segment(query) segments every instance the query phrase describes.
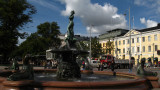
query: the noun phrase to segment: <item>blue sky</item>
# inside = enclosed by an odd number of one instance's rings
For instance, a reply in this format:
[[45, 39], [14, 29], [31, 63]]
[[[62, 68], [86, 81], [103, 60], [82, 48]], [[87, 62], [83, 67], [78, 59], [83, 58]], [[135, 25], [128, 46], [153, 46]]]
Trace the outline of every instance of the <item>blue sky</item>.
[[[33, 33], [37, 31], [37, 25], [38, 25], [45, 22], [50, 22], [54, 21], [57, 22], [60, 27], [60, 33], [65, 34], [67, 30], [67, 26], [69, 21], [68, 16], [70, 15], [70, 11], [73, 10], [75, 11], [75, 15], [74, 22], [75, 23], [74, 30], [75, 34], [79, 34], [85, 36], [89, 35], [89, 31], [91, 28], [92, 34], [93, 35], [98, 35], [104, 33], [109, 30], [111, 30], [117, 28], [121, 28], [128, 29], [128, 27], [129, 17], [128, 12], [130, 6], [131, 26], [132, 29], [133, 27], [133, 22], [132, 17], [134, 17], [134, 27], [135, 29], [139, 29], [151, 27], [156, 26], [160, 19], [159, 15], [160, 13], [160, 0], [27, 0], [29, 3], [33, 5], [37, 9], [37, 13], [31, 16], [33, 21], [34, 22], [26, 24], [23, 31], [30, 33]], [[123, 15], [126, 13], [126, 16]], [[22, 41], [21, 39], [20, 42]]]

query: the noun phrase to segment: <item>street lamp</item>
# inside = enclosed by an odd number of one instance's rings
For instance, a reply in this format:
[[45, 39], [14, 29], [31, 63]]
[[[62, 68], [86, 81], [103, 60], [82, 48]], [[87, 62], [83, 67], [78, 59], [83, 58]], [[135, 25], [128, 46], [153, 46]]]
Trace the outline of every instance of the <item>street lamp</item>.
[[[129, 12], [129, 63], [131, 63], [131, 29], [130, 16], [130, 6], [128, 12], [129, 10], [128, 14]], [[125, 16], [127, 15], [125, 14], [124, 14]]]
[[90, 64], [91, 62], [91, 56], [92, 58], [91, 54], [92, 50], [91, 52], [91, 36], [92, 24], [90, 27], [90, 51], [89, 55], [90, 59]]
[[153, 63], [154, 61], [154, 42], [153, 44]]
[[129, 45], [130, 43], [129, 48], [129, 63], [131, 63], [131, 30], [130, 17], [130, 6], [129, 9], [129, 37], [130, 41]]

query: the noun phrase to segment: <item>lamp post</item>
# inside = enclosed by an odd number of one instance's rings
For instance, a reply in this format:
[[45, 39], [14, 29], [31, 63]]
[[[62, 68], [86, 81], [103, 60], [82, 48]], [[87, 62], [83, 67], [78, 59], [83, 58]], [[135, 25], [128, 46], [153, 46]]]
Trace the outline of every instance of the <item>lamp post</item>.
[[[129, 64], [131, 61], [131, 30], [130, 17], [130, 6], [128, 10], [129, 16]], [[123, 15], [126, 16], [126, 14]]]
[[154, 61], [154, 42], [153, 44], [153, 63]]
[[89, 55], [90, 59], [90, 64], [91, 62], [91, 56], [92, 58], [91, 51], [92, 53], [91, 48], [91, 36], [92, 24], [90, 27], [90, 51]]
[[130, 6], [129, 9], [129, 38], [130, 42], [129, 43], [129, 63], [131, 63], [131, 30], [130, 17]]

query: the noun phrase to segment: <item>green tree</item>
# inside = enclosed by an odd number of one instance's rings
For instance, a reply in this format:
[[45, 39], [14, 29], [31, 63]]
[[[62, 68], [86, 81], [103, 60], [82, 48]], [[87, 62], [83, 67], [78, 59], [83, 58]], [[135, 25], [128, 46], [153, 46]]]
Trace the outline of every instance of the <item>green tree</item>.
[[47, 47], [45, 43], [46, 43], [46, 40], [43, 38], [37, 35], [39, 34], [36, 33], [34, 33], [30, 35], [26, 40], [27, 41], [25, 41], [21, 44], [20, 45], [17, 51], [16, 50], [16, 55], [20, 55], [23, 56], [27, 54], [37, 55], [37, 54], [41, 55], [39, 54], [45, 54], [45, 49], [46, 51]]
[[80, 41], [80, 44], [83, 50], [89, 50], [89, 45], [88, 47], [89, 43], [88, 41]]
[[111, 42], [109, 38], [108, 41], [106, 44], [106, 53], [111, 54], [111, 53], [114, 49], [114, 43], [112, 41]]
[[60, 38], [57, 37], [60, 35], [60, 29], [59, 31], [60, 28], [56, 22], [48, 23], [50, 22], [46, 22], [37, 26], [38, 31], [37, 32], [39, 36], [46, 39], [47, 43], [46, 43], [48, 47], [52, 47], [57, 48], [60, 46], [61, 42]]
[[[102, 48], [100, 43], [99, 42], [98, 38], [96, 37], [92, 37], [91, 40], [91, 54], [93, 58], [98, 58], [102, 53], [102, 49], [101, 51]], [[85, 41], [80, 41], [81, 46], [84, 50], [88, 50], [89, 52], [90, 48], [90, 41], [86, 42], [88, 41], [83, 42]]]
[[93, 57], [95, 58], [100, 57], [98, 56], [102, 54], [102, 49], [101, 51], [102, 48], [100, 43], [99, 42], [99, 41], [97, 37], [93, 37], [95, 38], [92, 38], [91, 42], [92, 56]]
[[61, 42], [61, 41], [58, 36], [60, 34], [59, 27], [56, 22], [52, 22], [51, 24], [48, 22], [46, 22], [37, 26], [37, 32], [36, 32], [32, 34], [28, 37], [27, 37], [26, 41], [25, 41], [21, 44], [20, 45], [17, 51], [15, 51], [16, 56], [18, 54], [22, 56], [26, 55], [24, 54], [40, 55], [44, 55], [46, 52], [46, 51], [49, 47], [58, 48], [60, 46]]
[[1, 50], [0, 54], [4, 56], [5, 60], [16, 48], [16, 44], [18, 43], [18, 39], [19, 37], [21, 38], [25, 38], [27, 34], [25, 33], [21, 33], [17, 30], [19, 30], [27, 23], [32, 21], [31, 19], [31, 15], [35, 13], [36, 11], [34, 7], [25, 0], [0, 0], [0, 44], [1, 42], [0, 48], [0, 52]]

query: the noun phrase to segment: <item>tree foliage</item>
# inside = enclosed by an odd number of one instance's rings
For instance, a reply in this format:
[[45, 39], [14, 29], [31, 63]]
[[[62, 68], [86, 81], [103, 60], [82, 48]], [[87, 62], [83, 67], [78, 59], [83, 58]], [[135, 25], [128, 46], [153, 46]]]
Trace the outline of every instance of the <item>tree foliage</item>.
[[[98, 56], [102, 54], [102, 52], [101, 48], [102, 50], [101, 45], [99, 42], [98, 38], [96, 37], [92, 37], [91, 40], [91, 53], [92, 57], [96, 58], [100, 57]], [[90, 48], [90, 41], [86, 42], [85, 40], [85, 42], [81, 41], [80, 43], [81, 45], [84, 50], [88, 50], [89, 52]]]
[[114, 45], [113, 41], [110, 41], [110, 38], [106, 44], [106, 53], [111, 54], [111, 53], [114, 49]]
[[1, 50], [0, 54], [4, 56], [5, 57], [9, 56], [12, 52], [13, 51], [15, 50], [16, 46], [17, 42], [18, 44], [18, 40], [19, 36], [21, 38], [25, 38], [27, 34], [25, 33], [21, 33], [17, 30], [19, 30], [27, 23], [32, 21], [31, 19], [31, 15], [35, 13], [36, 11], [34, 7], [25, 0], [0, 0], [0, 52]]
[[38, 32], [37, 30], [38, 35], [46, 39], [47, 43], [46, 43], [48, 47], [51, 47], [58, 48], [61, 43], [59, 37], [58, 39], [58, 35], [60, 35], [60, 29], [59, 31], [60, 28], [56, 22], [48, 23], [50, 22], [46, 22], [37, 26]]
[[102, 48], [100, 43], [99, 42], [98, 38], [97, 37], [93, 37], [95, 38], [92, 38], [91, 46], [92, 52], [92, 57], [96, 58], [100, 57], [98, 56], [102, 54], [102, 49], [101, 51]]
[[46, 22], [37, 26], [37, 32], [33, 33], [20, 45], [18, 49], [15, 53], [20, 55], [23, 56], [27, 54], [36, 55], [43, 55], [47, 52], [46, 51], [49, 47], [58, 48], [60, 46], [61, 42], [61, 41], [58, 36], [60, 33], [58, 24], [56, 22], [52, 22], [51, 24], [48, 22]]

